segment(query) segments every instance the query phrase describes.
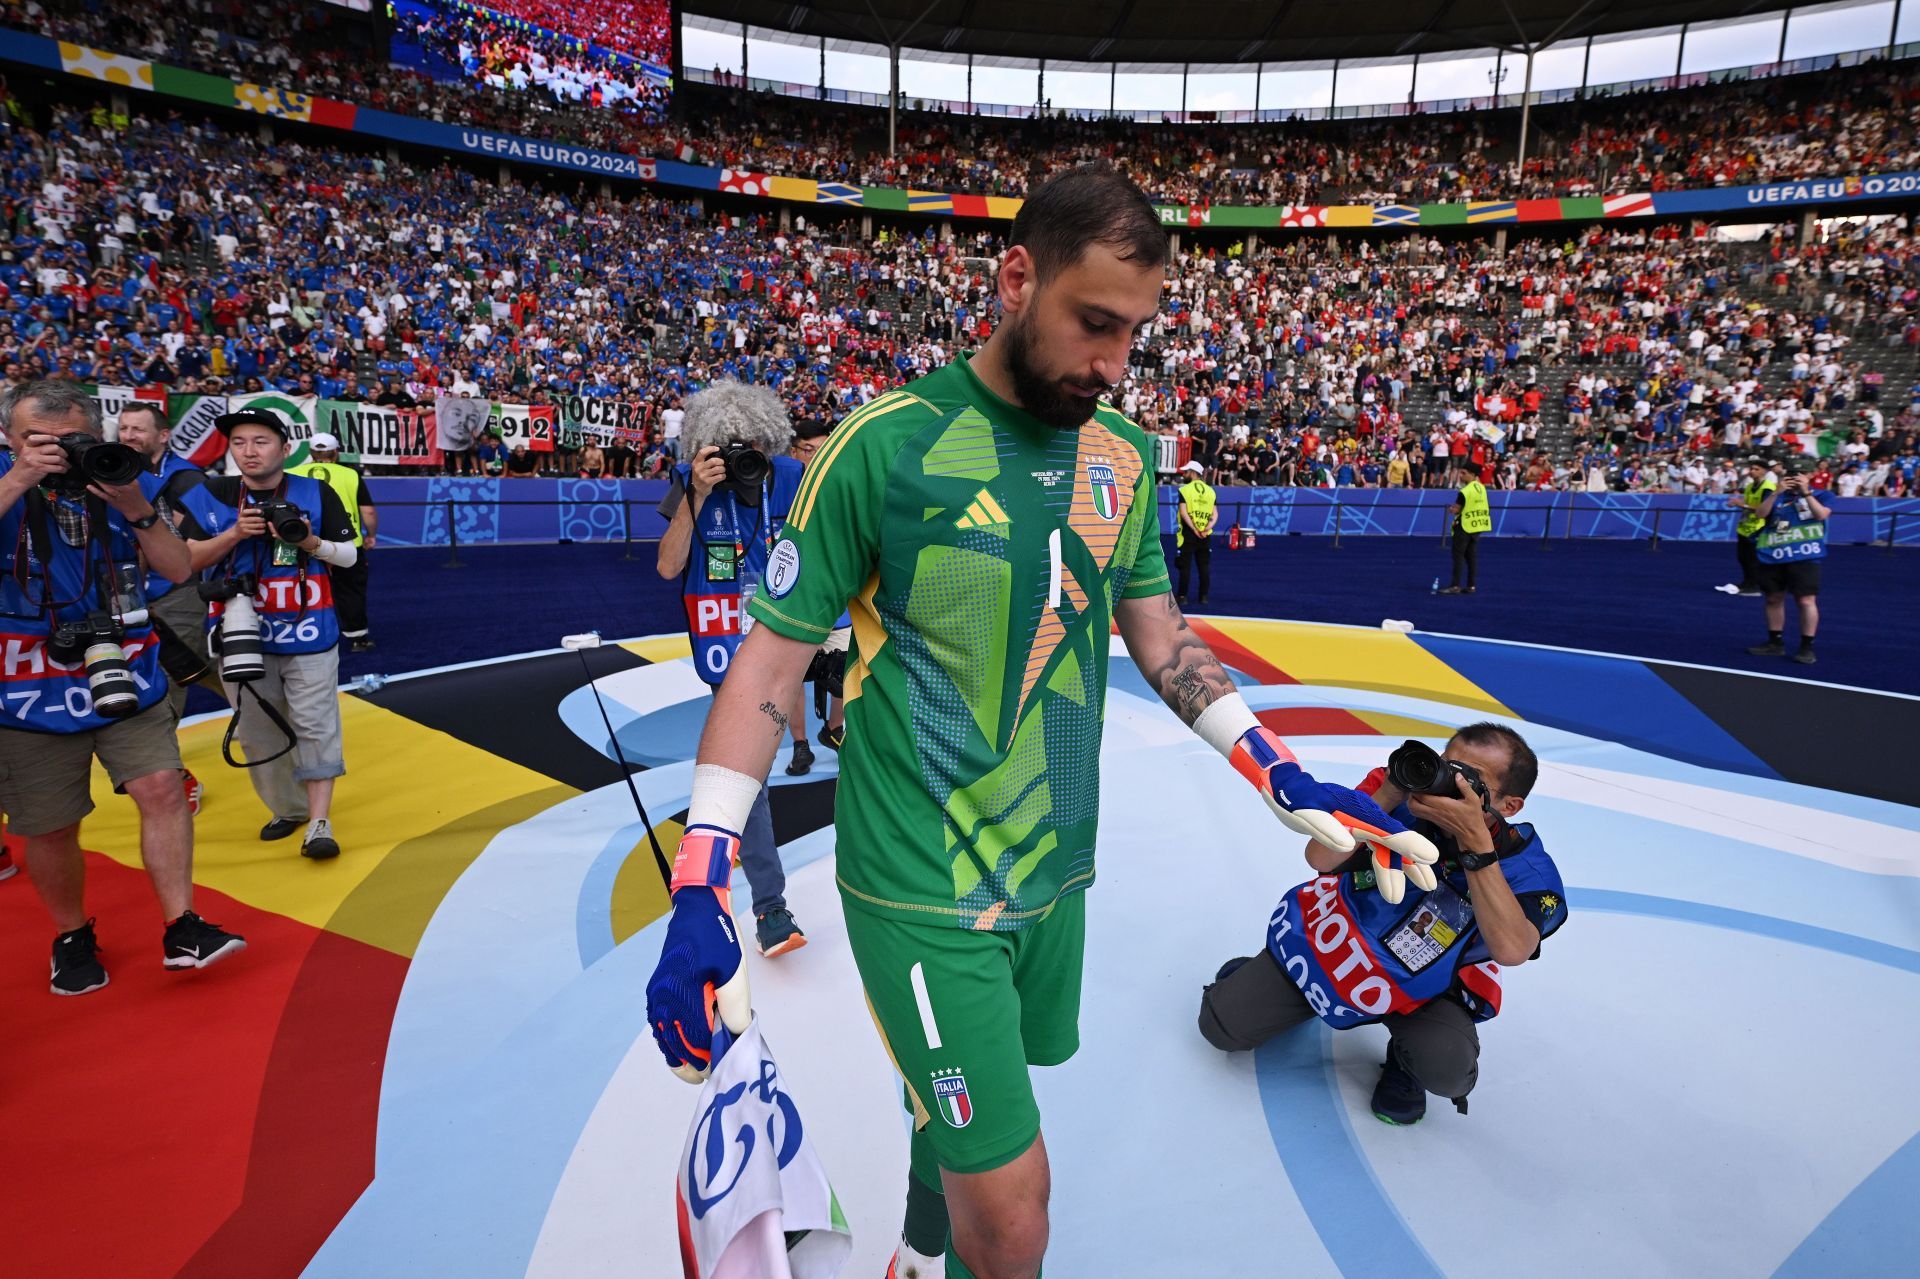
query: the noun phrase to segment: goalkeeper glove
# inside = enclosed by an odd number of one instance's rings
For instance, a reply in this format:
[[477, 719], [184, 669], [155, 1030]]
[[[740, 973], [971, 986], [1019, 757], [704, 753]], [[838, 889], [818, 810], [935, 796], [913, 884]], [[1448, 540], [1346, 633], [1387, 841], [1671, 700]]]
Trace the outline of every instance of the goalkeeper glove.
[[690, 1083], [702, 1083], [712, 1065], [715, 1016], [735, 1035], [745, 1032], [752, 1016], [744, 956], [730, 908], [731, 871], [740, 836], [713, 826], [690, 826], [683, 835], [676, 854], [671, 887], [671, 912], [662, 953], [647, 986], [647, 1018], [658, 1045], [673, 1072]]

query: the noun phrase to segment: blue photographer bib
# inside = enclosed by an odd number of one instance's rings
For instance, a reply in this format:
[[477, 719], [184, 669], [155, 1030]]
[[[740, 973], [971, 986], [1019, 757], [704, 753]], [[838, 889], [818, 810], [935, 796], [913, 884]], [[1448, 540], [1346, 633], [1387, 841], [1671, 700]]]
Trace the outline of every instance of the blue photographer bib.
[[[45, 648], [54, 623], [84, 620], [90, 612], [109, 610], [103, 550], [89, 516], [83, 545], [75, 546], [60, 532], [53, 509], [57, 501], [76, 513], [82, 505], [51, 498], [46, 503], [48, 564], [35, 547], [36, 538], [26, 525], [30, 501], [24, 498], [0, 516], [0, 546], [8, 558], [4, 578], [0, 578], [0, 727], [61, 734], [96, 730], [116, 722], [96, 714], [82, 661], [69, 666], [55, 661]], [[168, 684], [158, 662], [158, 640], [149, 623], [127, 626], [123, 643], [141, 711], [163, 700]], [[138, 562], [138, 543], [131, 529], [118, 513], [107, 510], [104, 559], [119, 566]], [[13, 454], [0, 452], [0, 476], [12, 470]]]
[[[1825, 520], [1815, 518], [1810, 505], [1802, 498], [1794, 498], [1782, 490], [1776, 497], [1772, 511], [1755, 537], [1756, 554], [1762, 562], [1780, 564], [1822, 559], [1826, 555], [1827, 527]], [[1825, 504], [1831, 501], [1830, 495], [1820, 490], [1812, 490], [1811, 494]]]
[[[184, 509], [185, 504], [178, 492], [168, 493], [170, 487], [177, 489], [185, 487], [176, 483], [176, 477], [184, 474], [198, 477], [192, 487], [198, 487], [205, 477], [203, 472], [176, 454], [168, 452], [163, 454], [158, 473], [144, 473], [138, 481], [141, 491], [169, 523], [175, 510]], [[145, 588], [148, 601], [158, 600], [179, 587], [158, 573], [148, 572]], [[194, 585], [190, 579], [183, 589], [192, 590]]]
[[[1407, 1013], [1459, 985], [1461, 1001], [1476, 1020], [1488, 1020], [1500, 1010], [1498, 974], [1475, 921], [1465, 872], [1454, 867], [1442, 875], [1434, 891], [1408, 894], [1399, 904], [1388, 903], [1375, 888], [1371, 870], [1319, 877], [1286, 893], [1269, 923], [1268, 944], [1274, 956], [1320, 1018], [1335, 1029], [1363, 1025], [1393, 1013]], [[1500, 867], [1515, 895], [1539, 893], [1546, 911], [1538, 926], [1543, 939], [1566, 918], [1565, 896], [1558, 872], [1530, 825], [1512, 827], [1522, 845], [1501, 858]]]
[[[770, 551], [779, 537], [800, 482], [804, 467], [797, 460], [785, 456], [771, 459], [771, 473], [763, 486], [760, 507], [747, 506], [724, 487], [714, 489], [697, 514], [683, 581], [683, 600], [695, 666], [702, 680], [714, 686], [721, 684], [744, 635], [745, 606], [764, 579]], [[690, 463], [676, 466], [676, 478], [691, 503]]]
[[[269, 535], [243, 540], [225, 560], [206, 571], [206, 580], [253, 573], [260, 580], [253, 600], [261, 621], [263, 653], [285, 655], [324, 652], [337, 646], [340, 636], [327, 564], [299, 553]], [[213, 495], [204, 485], [186, 494], [182, 505], [210, 538], [236, 524], [239, 511]], [[310, 527], [324, 536], [323, 484], [312, 477], [285, 475], [279, 499], [301, 507]], [[217, 601], [209, 604], [208, 632], [217, 631], [226, 606]], [[252, 493], [242, 492], [241, 501], [252, 501]]]

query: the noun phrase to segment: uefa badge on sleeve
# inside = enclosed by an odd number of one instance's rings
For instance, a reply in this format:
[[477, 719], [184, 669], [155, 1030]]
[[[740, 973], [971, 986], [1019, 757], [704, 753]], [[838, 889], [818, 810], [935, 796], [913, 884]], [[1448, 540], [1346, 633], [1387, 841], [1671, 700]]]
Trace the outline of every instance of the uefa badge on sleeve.
[[1116, 518], [1119, 507], [1117, 477], [1112, 465], [1089, 463], [1087, 473], [1094, 512], [1103, 520], [1110, 521]]
[[963, 1128], [969, 1124], [973, 1116], [973, 1110], [964, 1075], [959, 1069], [933, 1071], [932, 1086], [937, 1106], [950, 1126], [956, 1128]]

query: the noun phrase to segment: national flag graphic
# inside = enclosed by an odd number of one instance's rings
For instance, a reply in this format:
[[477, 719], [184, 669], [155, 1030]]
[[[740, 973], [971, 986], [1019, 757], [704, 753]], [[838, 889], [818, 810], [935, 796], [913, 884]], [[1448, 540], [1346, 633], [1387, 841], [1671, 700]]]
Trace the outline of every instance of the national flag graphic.
[[636, 172], [635, 176], [644, 181], [657, 181], [657, 163], [655, 159], [648, 157], [637, 159], [636, 164]]
[[1843, 179], [1843, 193], [1848, 196], [1858, 196], [1863, 192], [1864, 188], [1863, 180], [1858, 176], [1848, 176]]
[[61, 68], [71, 74], [125, 87], [151, 91], [154, 86], [152, 64], [138, 59], [62, 41], [58, 44]]
[[1639, 216], [1652, 214], [1655, 210], [1652, 195], [1647, 193], [1637, 193], [1609, 196], [1603, 199], [1603, 216], [1608, 217]]
[[862, 202], [862, 188], [850, 184], [831, 182], [820, 182], [817, 187], [817, 198], [819, 202], [858, 205]]
[[1472, 223], [1507, 221], [1518, 221], [1517, 207], [1515, 201], [1490, 201], [1486, 202], [1467, 202], [1466, 221]]
[[1417, 225], [1419, 220], [1419, 211], [1416, 206], [1400, 205], [1375, 206], [1372, 212], [1372, 225]]
[[908, 194], [908, 203], [910, 211], [930, 213], [953, 213], [953, 197], [950, 193], [917, 190], [909, 189]]
[[770, 194], [770, 178], [764, 173], [749, 172], [722, 168], [719, 189], [723, 191], [751, 196], [765, 196]]
[[169, 416], [172, 428], [169, 439], [171, 450], [198, 468], [209, 468], [221, 459], [227, 449], [226, 437], [214, 427], [214, 420], [227, 410], [227, 397], [220, 395], [173, 396], [169, 406]]
[[309, 95], [279, 88], [248, 83], [235, 85], [235, 102], [240, 109], [274, 117], [304, 122], [310, 121], [313, 98]]
[[1326, 224], [1328, 206], [1320, 205], [1286, 205], [1282, 211], [1280, 225], [1284, 227], [1305, 228], [1317, 228]]
[[1118, 486], [1114, 469], [1109, 465], [1091, 463], [1086, 467], [1094, 511], [1101, 519], [1110, 521], [1117, 517], [1119, 507], [1118, 498]]
[[963, 1128], [969, 1124], [974, 1115], [964, 1076], [960, 1071], [937, 1073], [932, 1083], [936, 1103], [949, 1125], [955, 1128]]

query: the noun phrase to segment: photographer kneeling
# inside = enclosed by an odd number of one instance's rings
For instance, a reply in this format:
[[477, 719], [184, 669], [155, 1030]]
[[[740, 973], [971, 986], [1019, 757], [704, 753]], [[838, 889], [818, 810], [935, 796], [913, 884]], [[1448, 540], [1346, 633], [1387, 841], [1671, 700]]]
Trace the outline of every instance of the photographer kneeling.
[[196, 571], [210, 569], [198, 589], [211, 605], [208, 619], [223, 685], [236, 712], [229, 734], [238, 736], [255, 789], [271, 812], [260, 838], [280, 840], [306, 825], [301, 854], [312, 859], [331, 859], [340, 852], [329, 818], [334, 779], [345, 773], [337, 684], [340, 635], [328, 567], [350, 567], [356, 559], [353, 524], [334, 490], [316, 479], [284, 473], [291, 446], [284, 423], [270, 410], [251, 408], [223, 415], [214, 424], [229, 438], [231, 458], [240, 475], [215, 477], [185, 495], [183, 527]]
[[1198, 1024], [1204, 1038], [1222, 1051], [1248, 1050], [1315, 1015], [1337, 1030], [1384, 1020], [1391, 1034], [1387, 1058], [1372, 1099], [1373, 1114], [1391, 1124], [1413, 1124], [1425, 1115], [1427, 1091], [1453, 1100], [1462, 1113], [1478, 1077], [1478, 1024], [1498, 1014], [1501, 1002], [1499, 970], [1536, 958], [1541, 940], [1563, 924], [1567, 911], [1560, 875], [1530, 824], [1511, 824], [1538, 776], [1538, 759], [1518, 733], [1503, 725], [1480, 722], [1457, 731], [1440, 757], [1422, 743], [1407, 742], [1360, 784], [1385, 810], [1432, 840], [1442, 853], [1436, 880], [1408, 896], [1407, 878], [1434, 877], [1432, 869], [1384, 870], [1362, 853], [1344, 856], [1310, 841], [1306, 860], [1321, 876], [1286, 893], [1270, 922], [1266, 949], [1257, 955], [1229, 960], [1203, 992]]
[[0, 546], [12, 547], [12, 559], [0, 584], [0, 690], [0, 804], [25, 842], [25, 863], [58, 931], [52, 950], [51, 990], [60, 995], [83, 995], [109, 982], [84, 902], [85, 869], [77, 829], [91, 808], [90, 766], [97, 755], [115, 786], [133, 798], [141, 815], [141, 855], [164, 915], [163, 964], [169, 968], [199, 968], [246, 947], [243, 939], [202, 920], [191, 910], [193, 833], [165, 677], [141, 587], [147, 568], [176, 583], [191, 577], [189, 553], [140, 490], [144, 464], [132, 449], [103, 441], [100, 407], [77, 383], [40, 380], [0, 392], [0, 422], [12, 451], [0, 459]]

